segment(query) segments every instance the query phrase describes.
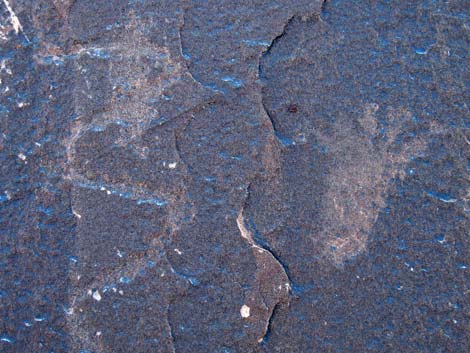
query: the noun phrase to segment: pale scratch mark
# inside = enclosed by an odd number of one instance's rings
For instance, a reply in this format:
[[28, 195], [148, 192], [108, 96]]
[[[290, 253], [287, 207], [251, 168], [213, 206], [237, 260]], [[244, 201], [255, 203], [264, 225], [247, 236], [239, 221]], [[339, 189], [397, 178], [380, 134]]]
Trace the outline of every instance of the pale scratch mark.
[[244, 218], [241, 210], [236, 221], [241, 235], [243, 238], [249, 241], [252, 246], [254, 243], [250, 233], [249, 233], [244, 224]]
[[29, 43], [29, 40], [25, 33], [24, 34], [23, 28], [19, 19], [13, 10], [8, 1], [9, 0], [3, 0], [3, 2], [8, 11], [10, 16], [10, 20], [14, 29], [16, 34], [17, 34], [21, 31]]

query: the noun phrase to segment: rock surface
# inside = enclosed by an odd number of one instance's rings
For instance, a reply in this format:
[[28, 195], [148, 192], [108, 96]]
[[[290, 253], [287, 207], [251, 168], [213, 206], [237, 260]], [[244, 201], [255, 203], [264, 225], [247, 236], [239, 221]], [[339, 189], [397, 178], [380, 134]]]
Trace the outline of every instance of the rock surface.
[[135, 352], [218, 353], [277, 352], [470, 352], [470, 110], [470, 3], [466, 0], [413, 2], [321, 0], [192, 1], [188, 0], [0, 0], [0, 352]]

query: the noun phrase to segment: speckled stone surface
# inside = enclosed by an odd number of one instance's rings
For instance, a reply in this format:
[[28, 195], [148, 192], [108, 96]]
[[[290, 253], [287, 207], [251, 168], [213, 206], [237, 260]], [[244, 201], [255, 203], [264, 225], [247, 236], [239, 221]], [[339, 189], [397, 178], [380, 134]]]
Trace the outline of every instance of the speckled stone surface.
[[470, 353], [470, 27], [470, 2], [466, 0], [379, 1], [311, 0], [108, 0], [0, 0], [0, 352], [161, 353], [459, 352]]

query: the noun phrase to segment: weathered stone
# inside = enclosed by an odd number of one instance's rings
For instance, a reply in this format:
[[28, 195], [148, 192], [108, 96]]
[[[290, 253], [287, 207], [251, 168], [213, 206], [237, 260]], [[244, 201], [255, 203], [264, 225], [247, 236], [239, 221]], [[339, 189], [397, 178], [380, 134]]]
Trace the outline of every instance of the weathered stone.
[[470, 184], [469, 37], [470, 4], [466, 0], [401, 2], [377, 1], [195, 1], [117, 0], [113, 1], [1, 0], [0, 5], [0, 299], [0, 352], [241, 352], [470, 352], [468, 302]]

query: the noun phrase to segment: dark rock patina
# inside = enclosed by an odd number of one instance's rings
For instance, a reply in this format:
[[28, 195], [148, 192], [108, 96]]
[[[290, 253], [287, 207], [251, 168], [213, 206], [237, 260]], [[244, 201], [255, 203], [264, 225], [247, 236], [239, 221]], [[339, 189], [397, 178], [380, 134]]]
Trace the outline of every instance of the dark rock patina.
[[470, 352], [470, 203], [470, 1], [386, 1], [302, 0], [258, 1], [121, 0], [103, 1], [69, 0], [0, 0], [0, 352], [150, 352], [203, 353], [296, 352]]

